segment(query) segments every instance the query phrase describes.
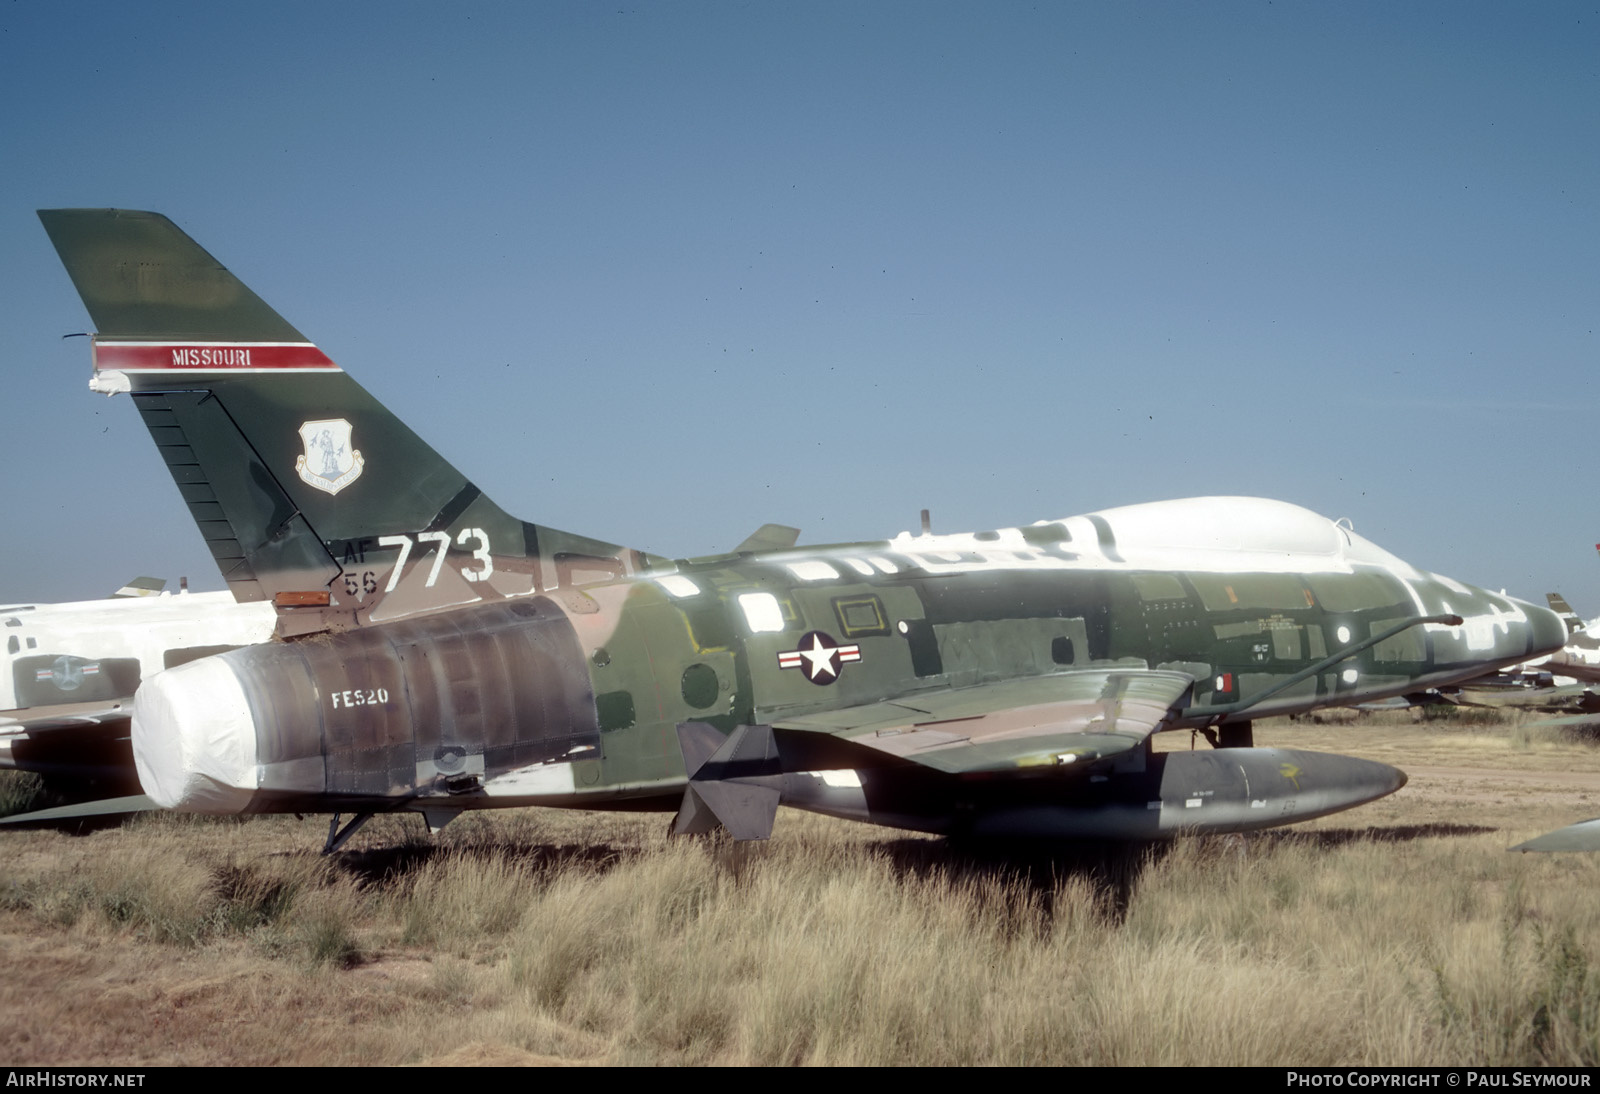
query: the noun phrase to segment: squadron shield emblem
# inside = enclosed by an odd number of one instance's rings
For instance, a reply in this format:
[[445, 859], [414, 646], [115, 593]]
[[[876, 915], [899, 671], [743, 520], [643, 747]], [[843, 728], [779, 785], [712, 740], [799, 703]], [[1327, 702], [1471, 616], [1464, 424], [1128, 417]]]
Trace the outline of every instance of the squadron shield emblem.
[[297, 460], [296, 469], [301, 479], [314, 488], [335, 495], [358, 478], [364, 467], [363, 454], [351, 447], [352, 424], [343, 419], [305, 421], [299, 429], [305, 452]]

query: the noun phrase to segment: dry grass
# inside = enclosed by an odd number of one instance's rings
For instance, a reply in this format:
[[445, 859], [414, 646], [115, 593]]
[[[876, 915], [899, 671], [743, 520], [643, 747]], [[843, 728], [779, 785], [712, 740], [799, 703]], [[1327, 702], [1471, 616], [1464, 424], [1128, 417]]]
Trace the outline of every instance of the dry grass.
[[[1584, 800], [1600, 785], [1600, 750], [1580, 741], [1518, 737], [1515, 726], [1423, 724], [1259, 728], [1258, 742], [1344, 751], [1438, 772], [1361, 811], [1258, 837], [1191, 840], [1125, 855], [1105, 848], [971, 848], [784, 811], [774, 840], [761, 846], [666, 840], [664, 817], [522, 811], [463, 817], [432, 842], [395, 817], [374, 821], [342, 856], [317, 856], [325, 822], [280, 817], [235, 824], [162, 815], [76, 837], [48, 831], [9, 832], [0, 886], [0, 947], [8, 972], [0, 1035], [5, 1060], [18, 1064], [990, 1063], [1233, 1064], [1600, 1063], [1600, 911], [1593, 900], [1600, 857], [1507, 854], [1507, 845], [1585, 816]], [[1490, 797], [1472, 780], [1499, 780]]]

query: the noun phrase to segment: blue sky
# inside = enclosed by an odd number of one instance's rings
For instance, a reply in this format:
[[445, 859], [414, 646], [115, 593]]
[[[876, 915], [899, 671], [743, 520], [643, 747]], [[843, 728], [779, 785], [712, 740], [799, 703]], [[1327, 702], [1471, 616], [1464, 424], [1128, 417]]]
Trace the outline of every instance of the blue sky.
[[1600, 5], [1556, 3], [854, 4], [65, 4], [18, 0], [0, 8], [0, 364], [6, 383], [0, 601], [98, 597], [137, 573], [222, 585], [129, 401], [88, 394], [87, 318], [32, 211], [38, 207], [119, 206], [167, 213], [517, 516], [675, 556], [726, 550], [766, 520], [800, 525], [808, 543], [889, 537], [932, 508], [936, 531], [1006, 526], [1140, 501], [1219, 492], [1279, 497], [1336, 517], [1415, 564], [1532, 599], [1559, 587], [1586, 616], [1600, 612], [1594, 455], [1600, 238]]

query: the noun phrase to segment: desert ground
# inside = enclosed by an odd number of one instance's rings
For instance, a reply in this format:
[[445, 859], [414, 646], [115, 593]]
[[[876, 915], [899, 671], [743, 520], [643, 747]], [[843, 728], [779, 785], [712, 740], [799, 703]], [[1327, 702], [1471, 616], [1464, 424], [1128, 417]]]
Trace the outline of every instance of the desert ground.
[[[320, 856], [326, 817], [217, 820], [157, 814], [76, 834], [47, 829], [0, 831], [0, 947], [8, 982], [0, 1001], [0, 1058], [10, 1065], [939, 1064], [1600, 1064], [1600, 854], [1510, 854], [1508, 846], [1600, 812], [1600, 743], [1499, 715], [1462, 718], [1377, 717], [1340, 725], [1260, 723], [1256, 743], [1343, 752], [1400, 765], [1411, 777], [1401, 792], [1360, 809], [1266, 834], [1175, 841], [1152, 847], [1030, 845], [976, 846], [781, 810], [773, 840], [759, 844], [666, 838], [667, 816], [522, 810], [464, 816], [432, 838], [415, 817], [375, 819], [339, 856]], [[1189, 734], [1165, 734], [1161, 748], [1190, 748]]]

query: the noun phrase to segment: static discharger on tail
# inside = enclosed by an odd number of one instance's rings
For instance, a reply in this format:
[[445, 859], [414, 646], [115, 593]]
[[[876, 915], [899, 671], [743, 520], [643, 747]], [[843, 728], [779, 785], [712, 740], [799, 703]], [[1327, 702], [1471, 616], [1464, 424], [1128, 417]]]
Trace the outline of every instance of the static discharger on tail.
[[[164, 807], [216, 813], [330, 811], [329, 850], [377, 811], [418, 811], [435, 830], [465, 809], [523, 805], [677, 810], [674, 830], [766, 838], [779, 803], [892, 827], [974, 835], [1144, 838], [1265, 828], [1345, 809], [1399, 789], [1405, 775], [1383, 763], [1251, 745], [1250, 718], [1411, 694], [1561, 647], [1567, 631], [1555, 613], [1415, 569], [1337, 523], [1289, 504], [1252, 498], [1205, 498], [1132, 506], [1011, 529], [801, 548], [792, 529], [768, 524], [730, 555], [675, 561], [511, 518], [164, 216], [112, 210], [61, 210], [40, 215], [95, 323], [93, 389], [130, 393], [236, 598], [273, 604], [280, 640], [184, 664], [150, 679], [137, 695], [132, 731], [141, 784]], [[1162, 754], [1149, 747], [1153, 732], [1204, 729], [1222, 748]]]

